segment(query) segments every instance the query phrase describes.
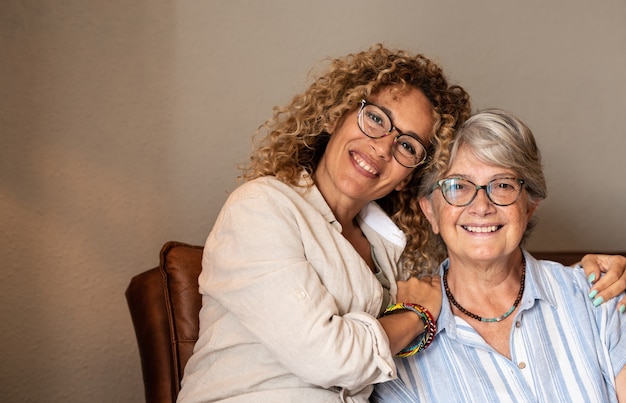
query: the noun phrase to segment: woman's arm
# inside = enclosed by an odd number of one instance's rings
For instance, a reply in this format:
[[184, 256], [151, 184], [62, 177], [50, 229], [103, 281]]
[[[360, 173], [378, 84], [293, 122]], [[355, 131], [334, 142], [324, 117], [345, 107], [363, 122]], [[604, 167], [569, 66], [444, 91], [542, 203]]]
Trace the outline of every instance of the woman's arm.
[[[588, 279], [593, 285], [591, 290], [590, 297], [593, 301], [594, 305], [598, 305], [622, 293], [626, 288], [626, 257], [618, 255], [603, 255], [589, 254], [584, 256], [581, 262]], [[618, 303], [618, 308], [622, 313], [626, 312], [626, 296]]]
[[[436, 321], [441, 309], [442, 293], [440, 276], [434, 276], [432, 277], [425, 277], [421, 279], [411, 278], [406, 281], [397, 281], [398, 289], [397, 302], [410, 303], [421, 305], [428, 310]], [[406, 347], [418, 336], [423, 333], [423, 323], [419, 316], [415, 313], [410, 311], [398, 311], [390, 315], [379, 318], [379, 320], [388, 337], [391, 351], [394, 355]]]
[[[354, 389], [391, 379], [395, 369], [385, 330], [375, 317], [380, 309], [379, 286], [358, 254], [329, 222], [305, 203], [298, 206], [288, 200], [285, 194], [265, 189], [248, 190], [233, 194], [218, 217], [207, 243], [200, 282], [201, 291], [216, 300], [248, 331], [245, 335], [232, 334], [234, 341], [246, 337], [241, 343], [258, 343], [287, 369], [304, 381], [324, 387], [338, 386]], [[418, 323], [419, 317], [405, 318]], [[290, 194], [292, 202], [297, 197]]]

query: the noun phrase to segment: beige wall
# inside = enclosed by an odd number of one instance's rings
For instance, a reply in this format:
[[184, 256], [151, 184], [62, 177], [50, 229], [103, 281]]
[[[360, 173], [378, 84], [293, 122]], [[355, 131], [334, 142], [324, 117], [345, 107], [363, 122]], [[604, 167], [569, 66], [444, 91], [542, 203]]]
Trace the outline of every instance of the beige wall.
[[2, 0], [0, 6], [0, 252], [3, 264], [0, 286], [0, 399], [9, 402], [137, 402], [143, 398], [138, 353], [123, 293], [131, 276], [156, 264], [161, 243], [171, 239], [202, 244], [228, 192], [236, 186], [236, 164], [246, 158], [251, 133], [270, 114], [272, 105], [286, 102], [294, 92], [304, 89], [306, 73], [322, 58], [362, 49], [375, 41], [422, 52], [443, 63], [450, 77], [471, 91], [475, 108], [498, 106], [514, 111], [533, 128], [545, 155], [550, 196], [540, 211], [540, 224], [530, 246], [536, 249], [567, 249], [622, 250], [626, 248], [626, 186], [624, 117], [626, 110], [626, 4], [623, 0], [550, 2], [440, 1], [242, 1]]

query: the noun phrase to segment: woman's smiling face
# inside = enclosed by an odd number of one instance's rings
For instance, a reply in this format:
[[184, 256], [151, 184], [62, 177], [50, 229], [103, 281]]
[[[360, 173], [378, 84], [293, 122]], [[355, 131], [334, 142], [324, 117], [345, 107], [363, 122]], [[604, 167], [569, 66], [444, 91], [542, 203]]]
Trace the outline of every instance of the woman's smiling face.
[[[414, 168], [406, 168], [393, 157], [392, 146], [398, 133], [394, 130], [387, 136], [375, 139], [367, 137], [360, 129], [357, 122], [358, 110], [354, 110], [346, 115], [331, 134], [330, 140], [314, 175], [316, 183], [331, 207], [336, 199], [350, 199], [359, 204], [363, 204], [381, 198], [395, 189], [399, 190], [408, 183]], [[367, 101], [377, 105], [391, 118], [395, 127], [403, 133], [416, 136], [424, 143], [428, 145], [434, 122], [431, 104], [422, 92], [414, 87], [402, 92], [395, 87], [388, 87], [371, 96]]]
[[[440, 234], [444, 240], [451, 258], [462, 258], [478, 261], [490, 261], [510, 255], [518, 248], [529, 221], [538, 204], [530, 202], [527, 194], [523, 187], [519, 198], [513, 204], [506, 206], [497, 206], [487, 198], [486, 189], [480, 189], [471, 203], [462, 207], [453, 206], [444, 199], [440, 188], [436, 188], [430, 198], [420, 198], [420, 206], [431, 224], [434, 232]], [[467, 146], [462, 146], [445, 177], [464, 178], [478, 185], [485, 185], [494, 179], [518, 177], [513, 170], [485, 163], [478, 159]]]

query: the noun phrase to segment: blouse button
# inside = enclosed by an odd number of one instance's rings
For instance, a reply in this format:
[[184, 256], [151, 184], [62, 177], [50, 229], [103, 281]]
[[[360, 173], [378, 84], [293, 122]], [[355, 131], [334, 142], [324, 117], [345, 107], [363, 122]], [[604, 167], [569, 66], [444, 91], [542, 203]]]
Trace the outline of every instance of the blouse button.
[[526, 366], [527, 365], [523, 362], [519, 362], [521, 363], [518, 363], [518, 368], [520, 369], [524, 369]]
[[516, 328], [520, 328], [521, 327], [521, 323], [520, 321], [516, 321], [515, 326]]

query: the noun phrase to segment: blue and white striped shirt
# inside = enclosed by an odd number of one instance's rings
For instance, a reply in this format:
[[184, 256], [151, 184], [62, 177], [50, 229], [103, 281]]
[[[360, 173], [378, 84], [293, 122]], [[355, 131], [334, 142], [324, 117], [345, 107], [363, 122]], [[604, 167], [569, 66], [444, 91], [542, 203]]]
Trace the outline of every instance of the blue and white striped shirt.
[[[444, 293], [441, 313], [438, 320], [439, 331], [430, 347], [414, 356], [396, 360], [398, 379], [375, 386], [371, 402], [617, 402], [614, 379], [626, 362], [626, 316], [622, 316], [616, 307], [622, 296], [613, 299], [597, 307], [593, 306], [588, 297], [590, 287], [581, 268], [569, 268], [550, 261], [538, 261], [525, 252], [527, 268], [524, 293], [511, 330], [510, 339], [511, 361], [497, 352], [464, 320], [453, 315]], [[448, 266], [447, 260], [440, 268], [441, 274]]]

